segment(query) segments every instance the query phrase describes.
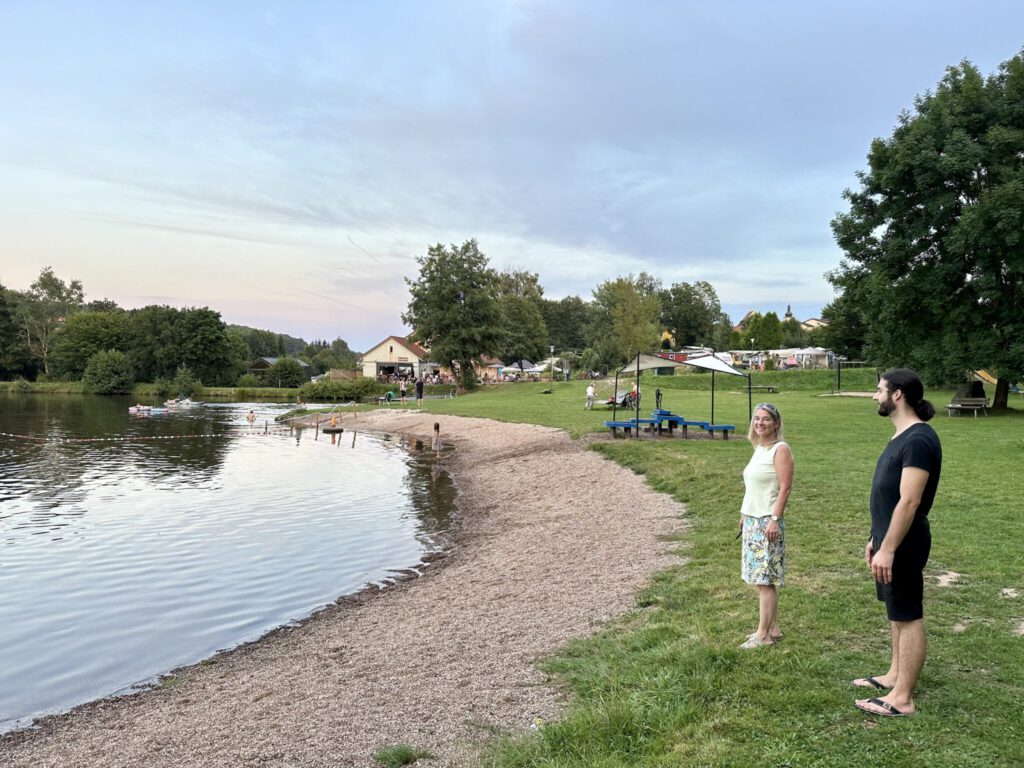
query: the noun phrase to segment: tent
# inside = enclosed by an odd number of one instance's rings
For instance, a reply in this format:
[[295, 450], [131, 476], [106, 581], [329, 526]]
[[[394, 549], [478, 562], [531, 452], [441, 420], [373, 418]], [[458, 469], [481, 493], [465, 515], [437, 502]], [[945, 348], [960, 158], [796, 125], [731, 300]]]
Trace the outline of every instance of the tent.
[[[689, 366], [711, 371], [712, 376], [711, 399], [711, 424], [714, 422], [715, 373], [741, 376], [747, 379], [748, 399], [748, 410], [752, 411], [752, 392], [750, 388], [751, 380], [749, 376], [736, 369], [713, 354], [708, 354], [695, 357], [690, 357], [685, 361], [678, 361], [638, 352], [633, 359], [616, 372], [614, 392], [618, 392], [618, 380], [620, 375], [635, 373], [638, 388], [640, 371], [661, 368]], [[635, 418], [639, 419], [639, 399], [635, 405]], [[613, 421], [615, 417], [616, 410], [613, 404]]]

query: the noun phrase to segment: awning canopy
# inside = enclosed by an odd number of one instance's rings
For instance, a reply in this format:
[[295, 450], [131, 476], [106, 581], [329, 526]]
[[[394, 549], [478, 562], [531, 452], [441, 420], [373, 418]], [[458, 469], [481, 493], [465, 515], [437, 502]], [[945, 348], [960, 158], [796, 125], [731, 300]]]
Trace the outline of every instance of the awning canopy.
[[707, 355], [689, 358], [685, 361], [680, 362], [644, 353], [638, 353], [618, 371], [617, 376], [652, 369], [689, 366], [737, 376], [745, 376], [745, 374], [713, 355]]

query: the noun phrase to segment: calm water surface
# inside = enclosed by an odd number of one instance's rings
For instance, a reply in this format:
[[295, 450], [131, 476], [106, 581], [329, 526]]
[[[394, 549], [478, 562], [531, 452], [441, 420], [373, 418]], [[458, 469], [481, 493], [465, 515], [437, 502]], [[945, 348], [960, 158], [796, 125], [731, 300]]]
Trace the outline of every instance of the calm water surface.
[[[0, 394], [0, 434], [0, 452], [0, 732], [29, 723], [32, 718], [150, 682], [160, 674], [255, 638], [371, 583], [382, 583], [436, 551], [450, 526], [455, 490], [420, 445], [347, 431], [335, 439], [309, 430], [289, 432], [275, 426], [272, 418], [289, 407], [261, 404], [214, 405], [146, 417], [129, 416], [127, 399]], [[251, 407], [259, 416], [254, 426], [244, 418]]]

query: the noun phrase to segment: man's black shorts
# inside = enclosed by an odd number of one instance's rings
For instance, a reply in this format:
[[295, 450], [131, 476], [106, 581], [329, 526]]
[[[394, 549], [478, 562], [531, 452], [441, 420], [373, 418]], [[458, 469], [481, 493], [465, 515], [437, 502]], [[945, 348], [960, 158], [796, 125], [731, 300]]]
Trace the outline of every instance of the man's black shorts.
[[888, 584], [876, 582], [876, 593], [879, 600], [886, 604], [887, 616], [890, 621], [915, 621], [923, 618], [923, 570], [930, 554], [931, 540], [930, 534], [926, 534], [909, 541], [905, 540], [897, 550], [893, 564], [892, 581]]

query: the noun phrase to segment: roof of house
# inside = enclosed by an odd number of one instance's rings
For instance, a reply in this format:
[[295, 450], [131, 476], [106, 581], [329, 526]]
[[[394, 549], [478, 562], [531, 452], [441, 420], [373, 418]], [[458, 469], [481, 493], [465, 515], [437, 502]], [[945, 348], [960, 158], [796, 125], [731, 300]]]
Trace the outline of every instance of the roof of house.
[[408, 337], [403, 337], [391, 335], [376, 344], [371, 346], [368, 351], [374, 350], [390, 341], [395, 341], [401, 344], [420, 359], [426, 361], [429, 357], [429, 351], [417, 343], [409, 340]]

